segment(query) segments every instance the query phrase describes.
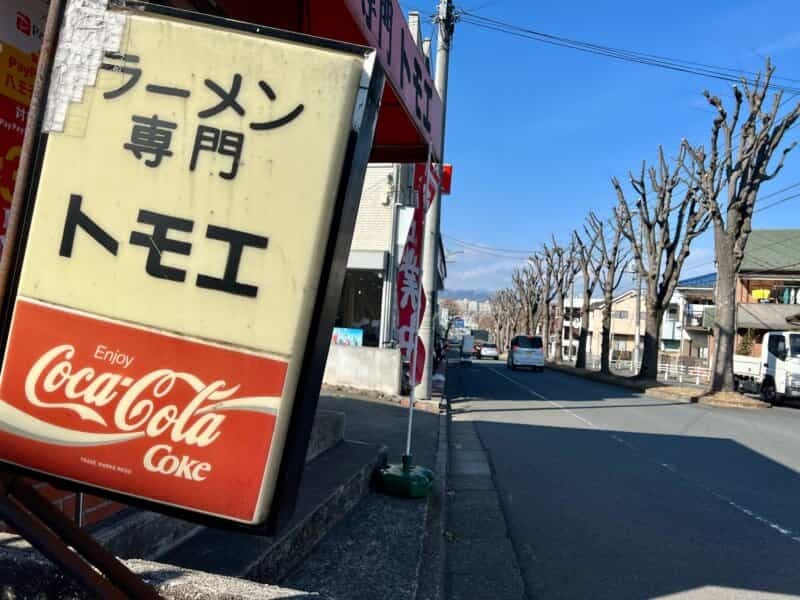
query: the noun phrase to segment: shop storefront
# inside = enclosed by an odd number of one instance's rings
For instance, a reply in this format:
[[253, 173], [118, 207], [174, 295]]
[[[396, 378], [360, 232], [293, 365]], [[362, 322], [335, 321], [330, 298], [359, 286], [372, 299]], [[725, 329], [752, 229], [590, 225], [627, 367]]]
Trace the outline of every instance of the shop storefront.
[[[382, 162], [425, 162], [429, 156], [438, 161], [441, 146], [442, 104], [436, 92], [424, 57], [409, 29], [397, 1], [369, 4], [354, 0], [300, 0], [270, 3], [256, 3], [243, 0], [176, 0], [158, 3], [176, 8], [215, 15], [373, 47], [377, 49], [376, 61], [387, 75], [370, 160]], [[3, 37], [3, 77], [7, 87], [2, 93], [0, 132], [0, 201], [0, 236], [4, 236], [6, 227], [10, 226], [8, 241], [0, 266], [0, 299], [6, 293], [7, 275], [13, 261], [22, 200], [19, 192], [12, 198], [18, 160], [22, 150], [22, 133], [33, 90], [37, 47], [42, 35], [46, 2], [0, 0], [0, 14], [6, 24], [15, 23], [15, 31], [2, 35], [31, 38], [31, 46], [18, 46], [8, 37]], [[378, 346], [386, 335], [381, 329], [387, 321], [385, 317], [386, 277], [395, 265], [387, 261], [383, 269], [352, 269], [345, 277], [341, 323], [345, 327], [363, 329], [363, 344]], [[70, 513], [75, 504], [72, 494], [59, 499], [59, 507]], [[103, 516], [107, 516], [113, 507], [104, 506]], [[124, 73], [125, 65], [119, 65], [119, 70]]]

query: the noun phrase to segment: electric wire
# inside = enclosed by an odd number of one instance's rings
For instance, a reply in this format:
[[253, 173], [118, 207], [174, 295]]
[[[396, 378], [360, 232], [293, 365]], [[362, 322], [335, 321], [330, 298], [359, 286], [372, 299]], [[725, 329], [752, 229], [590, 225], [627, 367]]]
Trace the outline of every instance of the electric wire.
[[[562, 47], [624, 61], [737, 83], [744, 80], [750, 85], [755, 85], [754, 77], [756, 73], [728, 67], [722, 67], [698, 62], [672, 58], [602, 45], [545, 33], [483, 16], [464, 10], [460, 15], [460, 21], [475, 27], [491, 30], [553, 46]], [[800, 94], [800, 88], [786, 85], [779, 85], [774, 82], [778, 80], [794, 83], [800, 83], [798, 79], [774, 75], [770, 84], [772, 88]]]

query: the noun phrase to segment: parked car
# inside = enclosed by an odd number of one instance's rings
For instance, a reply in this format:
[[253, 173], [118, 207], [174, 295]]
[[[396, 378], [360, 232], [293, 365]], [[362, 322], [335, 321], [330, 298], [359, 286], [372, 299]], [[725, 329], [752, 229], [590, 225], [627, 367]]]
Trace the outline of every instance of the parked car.
[[509, 348], [506, 367], [514, 370], [520, 367], [529, 367], [536, 371], [543, 371], [544, 367], [544, 358], [543, 341], [541, 336], [518, 335], [512, 339]]
[[496, 344], [492, 343], [484, 343], [481, 347], [479, 351], [478, 359], [488, 359], [499, 360], [499, 355], [498, 350]]

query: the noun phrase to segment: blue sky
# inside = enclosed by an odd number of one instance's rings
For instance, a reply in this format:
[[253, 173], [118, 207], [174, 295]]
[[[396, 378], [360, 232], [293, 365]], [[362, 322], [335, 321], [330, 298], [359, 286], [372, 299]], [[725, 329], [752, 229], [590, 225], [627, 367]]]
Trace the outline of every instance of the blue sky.
[[[446, 149], [446, 160], [455, 166], [453, 195], [444, 198], [442, 229], [446, 236], [488, 246], [524, 250], [537, 248], [552, 235], [564, 242], [590, 209], [607, 216], [615, 201], [610, 176], [624, 177], [629, 169], [637, 169], [643, 159], [652, 160], [660, 143], [673, 156], [683, 136], [696, 144], [706, 143], [713, 115], [701, 94], [704, 88], [728, 98], [730, 83], [629, 63], [545, 45], [461, 23], [457, 26], [451, 62]], [[550, 1], [494, 0], [476, 13], [544, 32], [622, 48], [753, 71], [761, 68], [768, 52], [778, 68], [777, 75], [800, 79], [800, 3], [796, 0], [674, 0], [670, 2], [571, 0]], [[449, 257], [448, 289], [496, 289], [507, 285], [518, 258], [470, 252], [445, 237], [447, 252], [464, 251]], [[800, 227], [800, 197], [756, 216], [755, 227]], [[714, 270], [710, 237], [697, 242], [683, 275], [691, 276]], [[800, 147], [791, 154], [781, 175], [762, 189], [762, 196], [800, 180]], [[468, 10], [487, 2], [464, 0], [460, 6]], [[800, 139], [800, 126], [788, 134], [791, 139]], [[420, 7], [420, 1], [402, 4]]]

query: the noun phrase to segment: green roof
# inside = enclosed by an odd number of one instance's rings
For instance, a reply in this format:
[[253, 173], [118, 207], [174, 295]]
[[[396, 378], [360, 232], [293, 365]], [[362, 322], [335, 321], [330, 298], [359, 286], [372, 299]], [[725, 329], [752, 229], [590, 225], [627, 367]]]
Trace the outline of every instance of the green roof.
[[751, 231], [745, 251], [744, 258], [740, 268], [740, 272], [800, 272], [800, 229], [762, 229]]

